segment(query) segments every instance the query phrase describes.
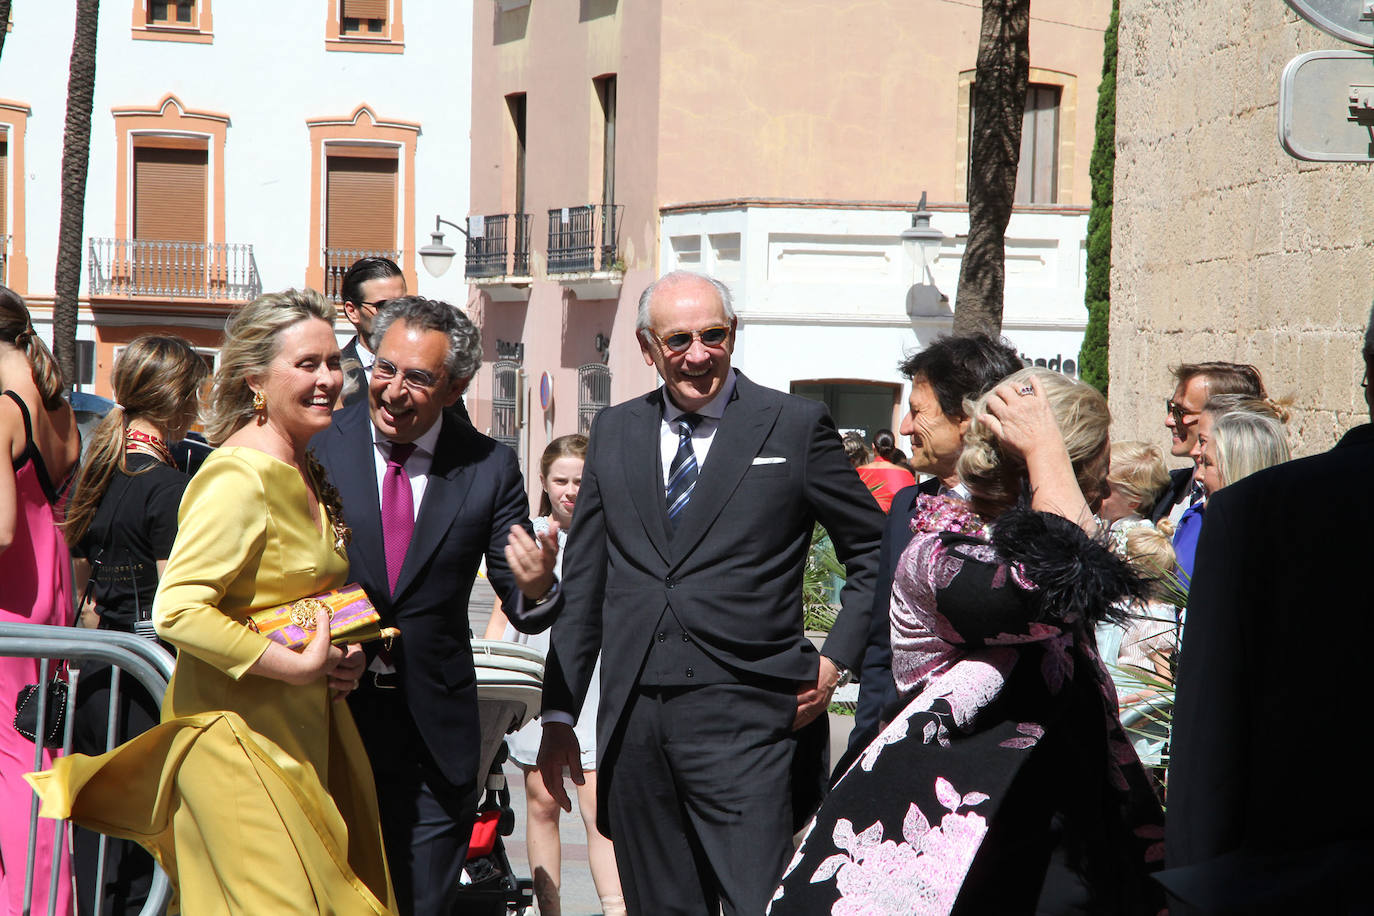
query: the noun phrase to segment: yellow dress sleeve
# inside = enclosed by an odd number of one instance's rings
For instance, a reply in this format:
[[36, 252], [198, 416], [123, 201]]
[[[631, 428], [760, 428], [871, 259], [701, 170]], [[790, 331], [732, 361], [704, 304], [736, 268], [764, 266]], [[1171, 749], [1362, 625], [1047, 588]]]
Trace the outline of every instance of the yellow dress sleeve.
[[269, 519], [267, 492], [259, 472], [237, 456], [225, 454], [209, 458], [188, 486], [178, 511], [178, 533], [153, 606], [153, 621], [159, 637], [239, 680], [266, 650], [269, 641], [220, 608], [224, 607], [247, 608], [252, 607], [256, 574], [263, 557]]

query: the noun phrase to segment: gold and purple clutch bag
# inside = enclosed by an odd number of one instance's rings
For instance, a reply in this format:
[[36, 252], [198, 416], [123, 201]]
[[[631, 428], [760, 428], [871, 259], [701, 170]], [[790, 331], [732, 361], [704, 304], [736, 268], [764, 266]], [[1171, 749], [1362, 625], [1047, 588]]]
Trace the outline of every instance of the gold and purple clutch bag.
[[335, 645], [367, 642], [396, 634], [391, 628], [383, 629], [377, 612], [361, 586], [356, 583], [253, 613], [245, 622], [249, 628], [293, 650], [301, 650], [314, 635], [318, 612], [323, 608], [330, 614], [330, 640]]

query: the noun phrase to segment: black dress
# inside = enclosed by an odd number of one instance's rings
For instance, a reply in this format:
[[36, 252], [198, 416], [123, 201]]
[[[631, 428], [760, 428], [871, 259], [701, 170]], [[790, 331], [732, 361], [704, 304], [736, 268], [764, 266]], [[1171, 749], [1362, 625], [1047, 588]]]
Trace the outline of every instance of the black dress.
[[1015, 509], [987, 527], [962, 502], [925, 496], [918, 503], [913, 536], [896, 569], [891, 615], [894, 678], [909, 703], [838, 780], [789, 867], [771, 905], [771, 914], [1158, 913], [1163, 897], [1148, 876], [1163, 859], [1163, 815], [1118, 720], [1115, 692], [1096, 652], [1090, 630], [1118, 598], [1136, 595], [1141, 587], [1124, 564], [1059, 516]]
[[[85, 535], [72, 552], [92, 563], [94, 579], [92, 591], [100, 616], [100, 628], [125, 632], [150, 631], [152, 605], [158, 582], [156, 561], [168, 559], [177, 531], [177, 513], [189, 476], [149, 455], [133, 451], [126, 456], [129, 473], [116, 472]], [[73, 833], [78, 908], [81, 913], [139, 913], [151, 883], [153, 858], [135, 843], [113, 839], [107, 841], [103, 894], [95, 894], [99, 834], [77, 827]], [[105, 752], [112, 670], [107, 663], [89, 662], [82, 665], [78, 682], [73, 740], [75, 752], [90, 754]], [[144, 732], [159, 722], [158, 702], [133, 677], [121, 677], [115, 744]]]

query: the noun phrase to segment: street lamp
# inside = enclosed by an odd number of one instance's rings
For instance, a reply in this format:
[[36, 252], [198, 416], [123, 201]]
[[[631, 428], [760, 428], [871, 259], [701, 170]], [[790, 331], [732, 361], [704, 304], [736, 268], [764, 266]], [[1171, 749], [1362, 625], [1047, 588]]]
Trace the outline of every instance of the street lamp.
[[942, 232], [930, 225], [932, 214], [926, 208], [928, 195], [924, 191], [912, 219], [912, 226], [900, 233], [903, 250], [916, 271], [914, 279], [919, 285], [934, 285], [933, 277], [930, 273], [930, 267], [938, 261], [942, 243], [945, 237]]
[[431, 234], [431, 244], [419, 248], [419, 253], [423, 265], [428, 273], [435, 278], [442, 276], [449, 268], [456, 254], [453, 248], [444, 244], [444, 234], [439, 227], [444, 223], [462, 232], [465, 237], [469, 237], [468, 232], [463, 226], [444, 219], [436, 214], [435, 230]]
[[906, 311], [911, 318], [939, 316], [948, 317], [948, 298], [937, 288], [930, 268], [939, 259], [941, 246], [945, 237], [942, 232], [930, 225], [931, 213], [926, 209], [927, 195], [924, 191], [912, 219], [912, 226], [900, 233], [903, 251], [913, 270], [913, 284], [908, 290], [906, 298]]

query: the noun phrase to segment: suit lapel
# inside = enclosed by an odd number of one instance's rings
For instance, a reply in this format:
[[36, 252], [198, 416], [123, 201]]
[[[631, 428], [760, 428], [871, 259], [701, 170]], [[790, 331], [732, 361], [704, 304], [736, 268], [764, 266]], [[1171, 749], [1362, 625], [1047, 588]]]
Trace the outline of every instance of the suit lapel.
[[363, 404], [339, 411], [328, 434], [339, 438], [339, 442], [331, 450], [336, 457], [329, 469], [331, 481], [340, 494], [344, 494], [344, 516], [352, 531], [349, 555], [351, 566], [368, 570], [365, 577], [358, 568], [351, 571], [350, 579], [386, 582], [384, 565], [379, 571], [374, 564], [384, 556], [377, 480], [373, 453], [373, 434], [367, 407]]
[[750, 382], [741, 375], [737, 379], [735, 395], [723, 415], [689, 503], [682, 513], [680, 525], [672, 537], [670, 565], [675, 566], [696, 546], [732, 496], [760, 450], [776, 419], [777, 409], [756, 397]]
[[628, 490], [635, 504], [636, 513], [644, 526], [648, 538], [665, 562], [669, 560], [668, 551], [669, 535], [660, 464], [660, 425], [662, 418], [661, 391], [657, 391], [631, 405], [622, 460]]
[[467, 473], [470, 450], [464, 440], [463, 431], [458, 424], [445, 419], [435, 449], [435, 453], [409, 546], [398, 578], [394, 595], [400, 596], [426, 565], [447, 531], [459, 514], [472, 483], [472, 475]]

